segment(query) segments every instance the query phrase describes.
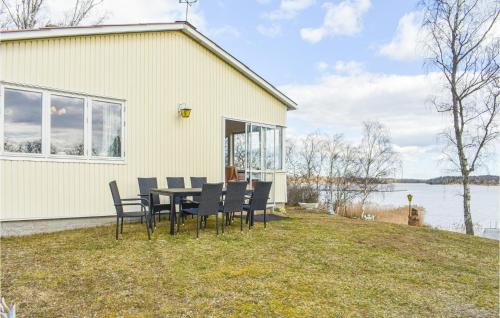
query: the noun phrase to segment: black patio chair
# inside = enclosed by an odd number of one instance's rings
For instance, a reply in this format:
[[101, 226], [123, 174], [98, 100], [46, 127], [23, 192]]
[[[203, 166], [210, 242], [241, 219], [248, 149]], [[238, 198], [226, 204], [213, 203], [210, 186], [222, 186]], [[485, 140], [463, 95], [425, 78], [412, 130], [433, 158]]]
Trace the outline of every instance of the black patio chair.
[[[168, 214], [170, 219], [171, 204], [162, 204], [160, 200], [160, 196], [155, 192], [152, 197], [153, 199], [152, 206], [153, 208], [151, 212], [154, 225], [156, 225], [155, 214], [158, 214], [158, 221], [160, 222], [161, 218], [161, 214]], [[151, 178], [138, 178], [139, 190], [139, 196], [143, 199], [149, 200], [150, 194], [150, 189], [154, 188], [158, 188], [157, 178], [153, 177]], [[143, 200], [143, 202], [145, 205], [150, 203]]]
[[243, 207], [245, 200], [245, 196], [246, 190], [248, 183], [245, 181], [233, 181], [227, 183], [227, 188], [223, 204], [218, 211], [222, 212], [223, 217], [222, 226], [222, 232], [224, 235], [224, 227], [227, 222], [231, 220], [230, 215], [236, 213], [240, 213], [240, 232], [243, 228]]
[[[111, 181], [109, 184], [117, 216], [116, 223], [116, 239], [118, 239], [120, 218], [121, 220], [121, 226], [120, 233], [123, 233], [123, 222], [124, 218], [145, 218], [146, 222], [146, 226], [148, 235], [148, 239], [150, 239], [150, 228], [148, 215], [147, 210], [147, 206], [143, 203], [145, 199], [137, 198], [121, 198], [117, 185], [116, 181]], [[125, 212], [123, 208], [125, 206], [141, 206], [141, 211]]]
[[195, 208], [186, 208], [182, 209], [182, 214], [187, 214], [196, 215], [196, 238], [200, 237], [199, 236], [200, 220], [200, 216], [202, 217], [201, 222], [205, 217], [205, 228], [206, 226], [206, 218], [212, 215], [216, 215], [216, 233], [218, 236], [218, 216], [222, 191], [223, 183], [219, 183], [211, 184], [207, 183], [202, 185], [202, 192], [200, 197], [199, 206]]
[[[191, 187], [194, 188], [202, 188], [203, 184], [207, 183], [207, 178], [205, 177], [190, 177]], [[198, 206], [200, 198], [200, 196], [193, 196], [192, 200], [189, 207], [194, 207]]]
[[[185, 186], [184, 177], [167, 177], [166, 179], [167, 183], [167, 187], [173, 189], [181, 188], [185, 188]], [[176, 200], [175, 204], [180, 204], [183, 199], [184, 198], [177, 197]]]
[[[184, 177], [166, 177], [167, 185], [168, 188], [175, 189], [182, 188], [186, 188], [185, 185]], [[186, 198], [184, 197], [176, 197], [175, 204], [179, 204], [179, 207], [178, 211], [182, 211], [182, 209], [184, 206], [184, 204], [189, 204], [190, 200], [186, 200]], [[172, 204], [172, 202], [169, 203]]]
[[264, 211], [264, 227], [266, 228], [267, 224], [266, 223], [266, 211], [269, 207], [267, 205], [272, 184], [272, 182], [262, 181], [257, 181], [252, 195], [249, 204], [244, 204], [243, 207], [244, 210], [247, 211], [247, 220], [250, 229], [253, 225], [254, 221], [254, 215], [255, 211]]

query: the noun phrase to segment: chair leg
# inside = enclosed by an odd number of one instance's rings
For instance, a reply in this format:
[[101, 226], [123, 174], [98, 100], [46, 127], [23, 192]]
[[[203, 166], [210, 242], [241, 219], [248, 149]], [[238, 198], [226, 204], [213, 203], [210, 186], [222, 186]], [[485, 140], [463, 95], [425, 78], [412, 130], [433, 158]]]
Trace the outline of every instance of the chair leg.
[[199, 228], [200, 224], [199, 219], [199, 215], [197, 215], [196, 226], [196, 236], [197, 240], [199, 236]]
[[181, 211], [180, 210], [177, 216], [176, 215], [177, 221], [176, 219], [177, 223], [177, 232], [179, 232], [180, 223], [182, 218], [183, 218], [183, 215]]
[[[146, 222], [146, 226], [148, 235], [148, 240], [151, 240], [150, 225], [150, 221], [148, 221], [148, 217], [146, 214], [145, 218]], [[142, 221], [142, 217], [141, 215], [141, 219]]]
[[264, 209], [264, 227], [265, 229], [267, 225], [266, 224], [266, 209]]
[[242, 232], [243, 228], [243, 213], [241, 210], [240, 215], [240, 232]]
[[143, 224], [143, 217], [141, 215], [141, 224]]
[[161, 218], [161, 211], [159, 211], [158, 216], [158, 221], [160, 224]]
[[121, 231], [120, 231], [122, 235], [123, 233], [123, 223], [124, 219], [122, 216], [121, 221]]
[[228, 216], [227, 214], [223, 212], [222, 215], [222, 235], [224, 235], [224, 232], [225, 224], [223, 223], [227, 222], [227, 218], [228, 220], [227, 216]]
[[218, 231], [219, 227], [218, 226], [218, 213], [216, 213], [215, 217], [216, 215], [216, 234], [218, 237], [219, 232]]
[[117, 215], [116, 222], [116, 240], [118, 240], [119, 230], [119, 218]]

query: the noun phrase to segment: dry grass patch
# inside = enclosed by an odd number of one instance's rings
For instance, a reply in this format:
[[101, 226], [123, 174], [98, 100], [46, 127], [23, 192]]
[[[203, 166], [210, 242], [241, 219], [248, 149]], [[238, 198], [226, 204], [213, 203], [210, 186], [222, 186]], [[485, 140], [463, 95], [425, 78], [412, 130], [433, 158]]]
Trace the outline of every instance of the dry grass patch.
[[162, 222], [152, 241], [148, 242], [144, 227], [138, 224], [127, 224], [122, 239], [114, 241], [114, 227], [108, 226], [18, 238], [1, 239], [1, 291], [5, 298], [18, 304], [19, 317], [112, 317], [116, 316], [137, 317], [205, 317], [209, 316], [226, 317], [255, 316], [276, 317], [320, 317], [351, 316], [355, 317], [462, 316], [498, 317], [498, 242], [486, 239], [424, 228], [416, 228], [385, 223], [365, 222], [311, 212], [291, 211], [289, 220], [272, 222], [266, 231], [259, 222], [254, 229], [240, 234], [238, 225], [230, 227], [225, 236], [215, 238], [213, 219], [197, 241], [192, 222], [188, 222], [180, 234], [172, 238], [167, 235], [166, 222]]
[[[396, 224], [400, 224], [404, 225], [408, 224], [408, 206], [402, 207], [381, 206], [374, 204], [368, 204], [365, 208], [366, 213], [375, 216], [375, 221], [386, 222]], [[350, 206], [345, 210], [339, 209], [339, 215], [346, 217], [353, 218], [360, 218], [361, 214], [361, 204], [355, 204]], [[417, 209], [420, 219], [419, 226], [423, 226], [425, 213], [424, 212], [424, 208], [419, 206], [412, 206], [412, 208]]]

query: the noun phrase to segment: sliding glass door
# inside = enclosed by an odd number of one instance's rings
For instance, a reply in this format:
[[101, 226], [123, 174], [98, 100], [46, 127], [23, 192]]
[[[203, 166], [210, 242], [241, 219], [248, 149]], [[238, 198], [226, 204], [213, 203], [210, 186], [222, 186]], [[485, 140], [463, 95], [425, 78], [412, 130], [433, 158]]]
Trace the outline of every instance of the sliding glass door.
[[234, 166], [245, 180], [253, 187], [255, 181], [269, 181], [273, 182], [273, 187], [271, 190], [271, 202], [274, 202], [274, 184], [276, 171], [281, 171], [283, 166], [283, 127], [255, 123], [226, 120], [226, 138], [229, 144], [225, 149], [226, 166]]

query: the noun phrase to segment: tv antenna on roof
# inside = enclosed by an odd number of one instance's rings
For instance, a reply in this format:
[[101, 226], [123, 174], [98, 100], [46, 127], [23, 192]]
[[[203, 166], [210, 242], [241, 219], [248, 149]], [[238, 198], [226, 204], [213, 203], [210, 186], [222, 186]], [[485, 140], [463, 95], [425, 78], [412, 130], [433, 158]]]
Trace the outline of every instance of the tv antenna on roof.
[[197, 2], [199, 0], [179, 0], [179, 3], [183, 4], [182, 3], [186, 4], [186, 15], [185, 20], [187, 23], [188, 19], [188, 13], [189, 7], [193, 6], [191, 5]]

